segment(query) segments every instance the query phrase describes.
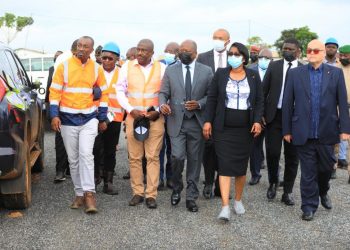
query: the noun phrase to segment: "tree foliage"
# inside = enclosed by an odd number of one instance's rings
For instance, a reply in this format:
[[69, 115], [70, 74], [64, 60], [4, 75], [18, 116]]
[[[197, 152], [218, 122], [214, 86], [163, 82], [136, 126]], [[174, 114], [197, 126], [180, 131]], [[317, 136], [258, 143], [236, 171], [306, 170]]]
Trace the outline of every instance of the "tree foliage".
[[34, 22], [33, 17], [17, 16], [11, 13], [5, 13], [4, 16], [0, 16], [0, 30], [2, 30], [5, 32], [6, 40], [7, 44], [11, 43], [15, 38], [18, 33], [18, 32], [22, 31], [25, 27], [32, 25]]
[[289, 29], [281, 31], [281, 36], [275, 41], [274, 45], [277, 49], [281, 50], [284, 40], [288, 38], [294, 38], [298, 40], [300, 42], [302, 51], [304, 56], [305, 56], [305, 50], [309, 42], [314, 39], [317, 39], [318, 37], [317, 33], [310, 31], [309, 27], [308, 26], [304, 26], [304, 27]]
[[258, 36], [253, 36], [247, 39], [247, 47], [249, 50], [252, 45], [256, 45], [260, 47], [261, 48], [271, 48], [272, 46], [264, 42], [262, 38]]

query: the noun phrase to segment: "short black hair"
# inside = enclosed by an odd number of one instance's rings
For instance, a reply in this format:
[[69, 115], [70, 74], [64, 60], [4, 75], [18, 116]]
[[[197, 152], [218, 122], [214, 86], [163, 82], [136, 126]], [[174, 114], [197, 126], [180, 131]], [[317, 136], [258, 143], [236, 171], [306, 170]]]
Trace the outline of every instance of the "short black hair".
[[283, 44], [288, 43], [296, 45], [297, 48], [301, 49], [301, 45], [299, 41], [297, 39], [293, 38], [288, 38], [284, 40]]
[[234, 42], [230, 47], [231, 50], [232, 47], [236, 47], [241, 55], [243, 56], [244, 60], [244, 61], [243, 65], [247, 65], [249, 62], [249, 52], [247, 48], [244, 44], [238, 42]]

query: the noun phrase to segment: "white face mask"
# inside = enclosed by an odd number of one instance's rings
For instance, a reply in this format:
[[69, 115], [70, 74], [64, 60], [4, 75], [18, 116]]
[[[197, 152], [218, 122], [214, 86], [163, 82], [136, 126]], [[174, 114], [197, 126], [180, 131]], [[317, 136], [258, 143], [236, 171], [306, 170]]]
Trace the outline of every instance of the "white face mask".
[[225, 41], [214, 39], [213, 42], [213, 47], [217, 52], [221, 52], [222, 51], [226, 48], [225, 43]]

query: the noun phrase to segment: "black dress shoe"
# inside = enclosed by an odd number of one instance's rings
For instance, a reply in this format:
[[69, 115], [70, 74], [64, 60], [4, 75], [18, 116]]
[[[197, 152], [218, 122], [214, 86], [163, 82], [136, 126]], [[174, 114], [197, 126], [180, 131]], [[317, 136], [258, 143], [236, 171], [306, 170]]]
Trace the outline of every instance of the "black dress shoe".
[[181, 198], [180, 193], [174, 192], [173, 192], [171, 196], [171, 204], [174, 206], [178, 204], [180, 202]]
[[271, 183], [267, 191], [267, 196], [268, 200], [272, 200], [274, 199], [276, 195], [277, 185], [278, 184], [274, 183], [272, 185]]
[[190, 200], [186, 200], [186, 208], [191, 212], [198, 212], [198, 207], [195, 202], [196, 201]]
[[134, 195], [132, 199], [130, 200], [129, 205], [130, 206], [135, 206], [142, 203], [144, 201], [144, 197], [143, 197], [139, 195]]
[[255, 185], [259, 183], [261, 176], [254, 176], [256, 177], [252, 177], [249, 182], [249, 185]]
[[[159, 182], [158, 189], [157, 187], [158, 191], [163, 191], [165, 188], [164, 182], [165, 181], [161, 180]], [[147, 202], [147, 199], [146, 200]]]
[[314, 213], [312, 212], [304, 212], [302, 215], [302, 220], [309, 221], [313, 220], [314, 217]]
[[338, 163], [337, 164], [339, 168], [346, 169], [348, 166], [348, 162], [344, 159], [338, 159]]
[[203, 190], [203, 194], [204, 198], [209, 199], [213, 197], [213, 193], [212, 189], [213, 191], [213, 187], [210, 183], [209, 185], [205, 185], [204, 189]]
[[171, 189], [173, 189], [173, 181], [170, 179], [168, 179], [166, 183], [166, 186]]
[[294, 199], [292, 193], [283, 193], [282, 197], [281, 202], [284, 202], [286, 205], [291, 206], [295, 205]]
[[56, 174], [55, 178], [54, 179], [54, 183], [58, 183], [62, 182], [66, 180], [65, 173], [64, 175], [63, 171], [58, 171]]
[[321, 204], [324, 208], [328, 209], [332, 209], [332, 203], [330, 198], [327, 194], [325, 195], [320, 196]]
[[126, 179], [130, 179], [130, 171], [129, 171], [121, 178]]
[[157, 204], [155, 199], [153, 198], [146, 198], [146, 204], [148, 208], [153, 209], [157, 208]]

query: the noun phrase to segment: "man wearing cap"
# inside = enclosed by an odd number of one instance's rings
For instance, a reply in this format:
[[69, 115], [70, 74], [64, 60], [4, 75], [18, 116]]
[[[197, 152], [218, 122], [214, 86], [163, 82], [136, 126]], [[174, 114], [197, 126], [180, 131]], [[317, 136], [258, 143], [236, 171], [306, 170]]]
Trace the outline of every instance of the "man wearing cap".
[[326, 53], [325, 60], [324, 58], [324, 63], [326, 63], [333, 66], [338, 66], [339, 62], [338, 57], [337, 59], [338, 46], [339, 48], [338, 41], [334, 38], [328, 38], [325, 43]]
[[[116, 88], [117, 98], [120, 104], [128, 113], [126, 120], [126, 132], [129, 155], [130, 174], [130, 178], [133, 196], [129, 203], [130, 206], [135, 206], [143, 202], [146, 197], [146, 204], [148, 208], [157, 208], [156, 200], [160, 169], [159, 160], [159, 156], [162, 145], [164, 130], [164, 118], [158, 113], [159, 107], [158, 97], [160, 89], [161, 82], [165, 69], [165, 65], [157, 61], [153, 60], [154, 49], [154, 45], [152, 41], [148, 39], [142, 39], [137, 46], [137, 54], [135, 60], [129, 61], [122, 66]], [[133, 121], [143, 119], [149, 120], [149, 130], [147, 139], [145, 136], [135, 137], [137, 131], [143, 132], [144, 129], [137, 128], [137, 124]], [[145, 154], [147, 161], [147, 182], [146, 191], [143, 182], [142, 159]]]
[[[102, 155], [97, 153], [94, 160], [95, 164], [95, 183], [99, 184], [100, 171], [102, 172], [103, 180], [104, 181], [103, 192], [110, 195], [115, 195], [119, 193], [113, 186], [113, 177], [116, 160], [116, 145], [118, 144], [121, 124], [124, 114], [124, 112], [116, 98], [115, 88], [118, 77], [119, 70], [116, 64], [119, 60], [120, 52], [119, 46], [113, 42], [109, 42], [103, 46], [100, 57], [102, 64], [108, 88], [108, 111], [107, 118], [103, 123], [107, 128], [100, 136], [101, 141], [100, 146], [103, 148]], [[100, 169], [101, 163], [103, 157], [103, 169]]]
[[260, 47], [256, 45], [251, 45], [250, 50], [250, 65], [247, 67], [251, 68], [255, 67], [255, 66], [258, 62], [258, 58], [260, 50]]
[[[343, 70], [345, 81], [347, 93], [348, 106], [350, 106], [350, 62], [350, 45], [345, 45], [339, 48], [339, 54], [340, 68]], [[348, 165], [349, 178], [348, 182], [350, 185], [350, 166]], [[347, 146], [349, 145], [347, 144], [346, 144]], [[339, 161], [338, 164], [339, 166]]]
[[159, 97], [160, 109], [163, 114], [167, 116], [167, 127], [170, 138], [172, 151], [173, 191], [171, 198], [171, 204], [174, 206], [178, 204], [181, 198], [180, 194], [184, 187], [182, 177], [185, 160], [187, 157], [186, 176], [186, 208], [191, 212], [197, 212], [198, 208], [195, 202], [199, 195], [198, 184], [202, 160], [202, 156], [204, 147], [204, 140], [202, 136], [202, 126], [204, 122], [204, 113], [207, 96], [207, 92], [213, 76], [211, 68], [196, 61], [197, 53], [197, 46], [195, 42], [191, 40], [186, 40], [180, 45], [179, 54], [179, 58], [182, 62], [166, 68]]

